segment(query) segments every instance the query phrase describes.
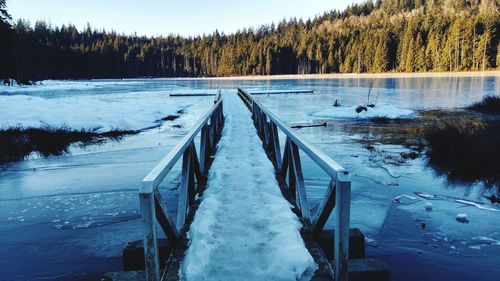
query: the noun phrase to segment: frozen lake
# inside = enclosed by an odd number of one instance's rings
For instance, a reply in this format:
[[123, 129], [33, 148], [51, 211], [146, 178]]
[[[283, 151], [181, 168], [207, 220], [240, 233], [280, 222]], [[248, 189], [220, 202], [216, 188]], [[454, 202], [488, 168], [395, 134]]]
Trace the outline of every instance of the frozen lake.
[[[73, 146], [69, 155], [45, 158], [34, 155], [27, 160], [2, 166], [0, 176], [0, 280], [94, 280], [103, 272], [121, 270], [121, 252], [128, 242], [141, 238], [137, 189], [141, 180], [213, 104], [212, 97], [168, 97], [169, 94], [215, 93], [219, 87], [229, 91], [241, 87], [249, 90], [312, 89], [315, 94], [274, 95], [257, 97], [270, 109], [291, 125], [328, 120], [330, 126], [299, 129], [299, 133], [349, 170], [352, 177], [352, 225], [361, 229], [368, 238], [367, 255], [383, 258], [391, 268], [393, 280], [478, 280], [496, 280], [499, 275], [500, 237], [499, 212], [457, 202], [455, 198], [483, 203], [487, 208], [500, 209], [481, 196], [492, 193], [479, 183], [471, 185], [449, 183], [427, 166], [424, 158], [407, 161], [404, 165], [392, 165], [367, 150], [360, 141], [368, 132], [349, 132], [334, 123], [360, 117], [351, 113], [354, 106], [367, 102], [367, 91], [371, 87], [371, 98], [382, 110], [374, 116], [413, 118], [422, 110], [458, 108], [476, 102], [486, 95], [500, 95], [500, 76], [470, 77], [451, 77], [442, 78], [412, 78], [276, 80], [203, 80], [173, 79], [65, 81], [45, 81], [42, 85], [16, 88], [0, 87], [0, 126], [67, 126], [77, 129], [85, 128], [102, 132], [112, 129], [145, 129], [142, 133], [125, 137], [122, 141], [86, 147]], [[304, 159], [305, 178], [313, 209], [326, 188], [325, 177]], [[175, 170], [164, 183], [163, 196], [175, 217], [177, 179]], [[393, 144], [376, 144], [377, 149], [392, 153], [404, 151], [404, 147]], [[183, 112], [178, 119], [161, 123], [155, 121], [179, 111]], [[455, 220], [456, 214], [466, 213], [471, 223], [463, 224]], [[414, 192], [423, 192], [440, 196], [436, 201], [418, 196]], [[332, 110], [336, 99], [343, 105], [341, 110]], [[432, 211], [425, 210], [432, 203]]]

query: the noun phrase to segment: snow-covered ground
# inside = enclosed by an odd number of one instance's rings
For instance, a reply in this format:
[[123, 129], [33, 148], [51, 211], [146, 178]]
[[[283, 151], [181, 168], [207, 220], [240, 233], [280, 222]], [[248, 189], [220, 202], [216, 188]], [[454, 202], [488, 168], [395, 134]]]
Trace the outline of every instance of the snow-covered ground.
[[226, 121], [222, 137], [219, 143], [216, 157], [209, 173], [208, 185], [188, 234], [190, 242], [179, 274], [182, 279], [189, 280], [297, 280], [310, 278], [317, 266], [305, 246], [299, 232], [301, 225], [296, 216], [290, 209], [290, 205], [282, 196], [275, 177], [274, 170], [263, 149], [252, 122], [249, 112], [233, 91], [224, 95], [224, 106]]
[[139, 130], [157, 125], [158, 120], [169, 115], [179, 115], [178, 111], [186, 108], [190, 105], [178, 99], [174, 101], [167, 96], [155, 93], [141, 92], [137, 93], [96, 95], [84, 95], [56, 98], [48, 98], [26, 95], [0, 95], [0, 128], [16, 127], [32, 127], [36, 128], [49, 126], [56, 127], [66, 127], [77, 130], [83, 129], [99, 132], [104, 132], [117, 129], [122, 130]]

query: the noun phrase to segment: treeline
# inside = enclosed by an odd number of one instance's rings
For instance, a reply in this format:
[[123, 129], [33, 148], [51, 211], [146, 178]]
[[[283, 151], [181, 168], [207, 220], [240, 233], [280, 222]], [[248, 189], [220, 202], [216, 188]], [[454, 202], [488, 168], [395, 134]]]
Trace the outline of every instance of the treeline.
[[[73, 24], [53, 27], [44, 22], [36, 22], [32, 27], [28, 21], [19, 20], [11, 25], [7, 32], [0, 33], [0, 77], [12, 77], [21, 80], [38, 80], [50, 78], [114, 78], [147, 76], [160, 77], [182, 77], [249, 75], [295, 74], [347, 72], [424, 71], [453, 71], [486, 70], [500, 67], [499, 39], [500, 35], [500, 14], [498, 0], [381, 0], [352, 5], [342, 12], [331, 11], [308, 21], [292, 19], [256, 29], [247, 29], [227, 36], [216, 31], [210, 35], [186, 38], [179, 36], [155, 37], [128, 36], [110, 32], [93, 30], [90, 26], [80, 32]], [[4, 17], [1, 24], [10, 22]]]

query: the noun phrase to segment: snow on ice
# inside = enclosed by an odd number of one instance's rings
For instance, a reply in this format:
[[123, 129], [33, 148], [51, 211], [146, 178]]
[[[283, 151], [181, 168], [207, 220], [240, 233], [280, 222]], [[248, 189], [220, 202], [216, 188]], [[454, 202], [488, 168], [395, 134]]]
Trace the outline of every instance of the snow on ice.
[[100, 95], [86, 95], [68, 96], [56, 98], [46, 98], [38, 96], [24, 95], [0, 95], [0, 128], [19, 127], [32, 127], [37, 128], [49, 126], [54, 127], [66, 127], [77, 130], [84, 129], [99, 132], [104, 132], [116, 129], [123, 130], [138, 130], [154, 126], [156, 121], [168, 115], [176, 114], [176, 112], [189, 106], [180, 104], [178, 99], [174, 101], [163, 95], [156, 93], [136, 92], [134, 93], [124, 93]]
[[359, 113], [356, 112], [357, 105], [350, 106], [346, 106], [334, 107], [326, 109], [322, 109], [317, 111], [310, 112], [310, 116], [314, 117], [325, 118], [373, 118], [377, 117], [396, 118], [409, 118], [414, 117], [415, 113], [414, 111], [407, 109], [402, 109], [390, 104], [378, 104], [374, 107], [367, 107], [367, 110]]

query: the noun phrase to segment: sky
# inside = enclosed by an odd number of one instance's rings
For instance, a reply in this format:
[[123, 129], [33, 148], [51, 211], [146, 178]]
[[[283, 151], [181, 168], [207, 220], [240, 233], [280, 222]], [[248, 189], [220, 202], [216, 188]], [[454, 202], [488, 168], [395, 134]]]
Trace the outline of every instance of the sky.
[[8, 10], [14, 20], [21, 19], [29, 19], [33, 25], [37, 20], [44, 20], [56, 26], [71, 23], [82, 30], [89, 22], [93, 28], [111, 30], [119, 33], [144, 35], [148, 36], [178, 34], [185, 36], [208, 34], [216, 30], [228, 34], [244, 28], [253, 27], [280, 21], [284, 18], [288, 19], [293, 17], [306, 19], [311, 18], [318, 14], [334, 9], [342, 10], [354, 2], [364, 2], [360, 0], [199, 0], [66, 0], [7, 0]]

